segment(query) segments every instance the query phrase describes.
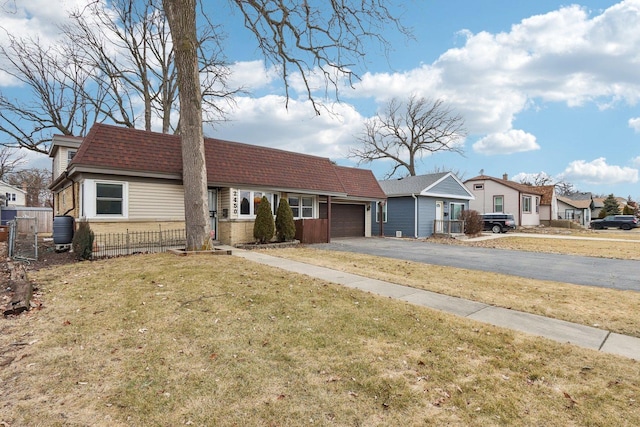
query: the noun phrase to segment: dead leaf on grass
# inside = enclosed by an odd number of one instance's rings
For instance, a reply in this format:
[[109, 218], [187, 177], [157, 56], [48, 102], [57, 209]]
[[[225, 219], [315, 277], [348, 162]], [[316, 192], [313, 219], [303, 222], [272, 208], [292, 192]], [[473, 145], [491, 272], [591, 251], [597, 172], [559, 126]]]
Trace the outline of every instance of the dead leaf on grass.
[[573, 399], [568, 393], [564, 392], [563, 393], [564, 397], [568, 399], [569, 401], [569, 406], [567, 407], [571, 408], [578, 403], [578, 402]]

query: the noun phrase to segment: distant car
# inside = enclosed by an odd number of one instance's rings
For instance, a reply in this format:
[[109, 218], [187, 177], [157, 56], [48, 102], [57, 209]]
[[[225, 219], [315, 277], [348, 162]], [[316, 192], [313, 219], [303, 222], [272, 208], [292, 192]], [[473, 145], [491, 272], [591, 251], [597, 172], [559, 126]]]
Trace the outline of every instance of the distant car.
[[633, 215], [610, 215], [600, 219], [594, 220], [590, 222], [590, 227], [594, 229], [619, 228], [624, 230], [628, 230], [638, 227], [638, 219]]
[[500, 213], [490, 213], [484, 214], [482, 216], [484, 223], [484, 231], [491, 231], [494, 233], [504, 233], [510, 230], [516, 229], [516, 225], [514, 217], [512, 214]]

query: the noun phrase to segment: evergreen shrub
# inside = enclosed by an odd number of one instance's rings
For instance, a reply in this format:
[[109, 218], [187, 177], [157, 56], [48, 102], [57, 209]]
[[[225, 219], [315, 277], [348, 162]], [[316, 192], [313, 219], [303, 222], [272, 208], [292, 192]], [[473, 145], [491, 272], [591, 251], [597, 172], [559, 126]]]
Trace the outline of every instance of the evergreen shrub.
[[266, 196], [263, 196], [259, 205], [256, 215], [253, 232], [254, 238], [261, 243], [267, 243], [273, 238], [275, 231], [275, 226], [271, 206]]
[[78, 228], [75, 232], [72, 241], [72, 248], [78, 259], [83, 260], [88, 260], [92, 258], [92, 252], [94, 240], [94, 234], [87, 222], [79, 222]]
[[281, 198], [279, 203], [275, 222], [276, 234], [279, 241], [284, 242], [292, 240], [295, 236], [295, 225], [292, 211], [286, 198]]

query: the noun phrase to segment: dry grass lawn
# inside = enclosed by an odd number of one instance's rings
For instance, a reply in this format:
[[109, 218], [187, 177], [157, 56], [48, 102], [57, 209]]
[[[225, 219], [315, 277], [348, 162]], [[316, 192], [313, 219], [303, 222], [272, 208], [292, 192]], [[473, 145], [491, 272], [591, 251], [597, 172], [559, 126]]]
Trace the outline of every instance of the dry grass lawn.
[[[45, 308], [0, 322], [0, 426], [173, 426], [180, 425], [215, 426], [321, 426], [476, 425], [613, 426], [640, 425], [640, 364], [631, 360], [532, 337], [274, 269], [233, 257], [179, 257], [161, 253], [55, 267], [34, 273]], [[419, 273], [403, 266], [406, 276]]]

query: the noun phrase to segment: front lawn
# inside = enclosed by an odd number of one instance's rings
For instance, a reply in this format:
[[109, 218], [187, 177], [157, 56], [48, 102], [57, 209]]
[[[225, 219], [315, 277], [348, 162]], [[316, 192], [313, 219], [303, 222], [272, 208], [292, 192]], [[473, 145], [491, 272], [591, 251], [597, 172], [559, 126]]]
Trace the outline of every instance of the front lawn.
[[[640, 425], [640, 370], [637, 362], [517, 333], [259, 265], [234, 257], [181, 257], [161, 253], [59, 266], [33, 273], [45, 308], [0, 323], [0, 380], [2, 395], [0, 422], [6, 425], [72, 425], [139, 426], [155, 425], [278, 426], [321, 425], [351, 426], [408, 425]], [[420, 274], [407, 266], [404, 274]]]

